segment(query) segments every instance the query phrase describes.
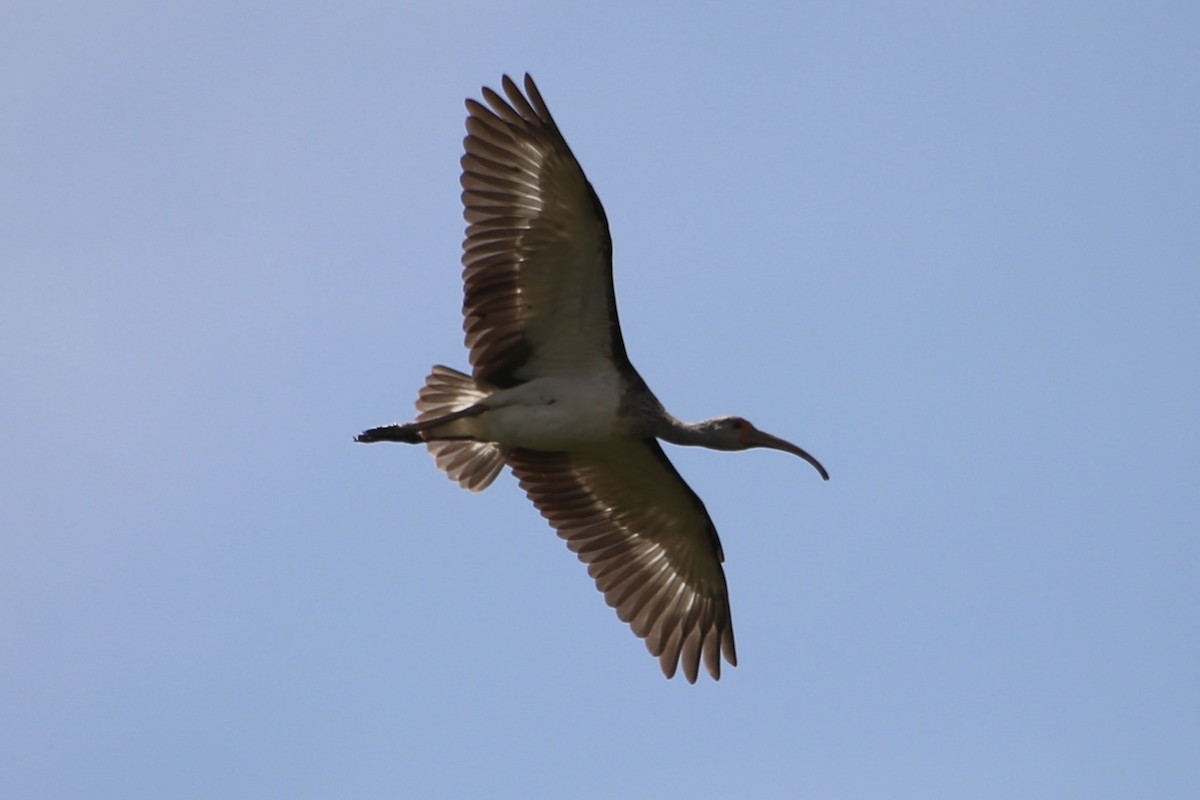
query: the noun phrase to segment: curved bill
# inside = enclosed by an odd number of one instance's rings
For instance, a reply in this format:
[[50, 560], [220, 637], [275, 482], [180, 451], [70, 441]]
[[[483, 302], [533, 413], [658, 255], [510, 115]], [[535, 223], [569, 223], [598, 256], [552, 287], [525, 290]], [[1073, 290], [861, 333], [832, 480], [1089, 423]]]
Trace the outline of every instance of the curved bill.
[[815, 468], [824, 480], [829, 480], [829, 474], [817, 459], [800, 447], [780, 438], [771, 435], [757, 429], [755, 429], [744, 438], [747, 446], [774, 449], [793, 454], [802, 458]]

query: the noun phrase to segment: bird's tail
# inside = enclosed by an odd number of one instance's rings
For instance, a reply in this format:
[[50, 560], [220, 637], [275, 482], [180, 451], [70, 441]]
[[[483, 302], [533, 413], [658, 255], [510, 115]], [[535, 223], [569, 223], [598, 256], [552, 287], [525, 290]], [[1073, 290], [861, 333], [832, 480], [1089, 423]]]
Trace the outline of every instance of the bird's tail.
[[[464, 439], [428, 440], [426, 444], [438, 467], [462, 487], [471, 491], [481, 491], [492, 483], [506, 462], [506, 452], [499, 444]], [[445, 366], [435, 365], [418, 394], [416, 406], [418, 412], [416, 425], [427, 430], [439, 425], [438, 420], [458, 414], [487, 398], [491, 392], [490, 388], [480, 386], [471, 376]]]

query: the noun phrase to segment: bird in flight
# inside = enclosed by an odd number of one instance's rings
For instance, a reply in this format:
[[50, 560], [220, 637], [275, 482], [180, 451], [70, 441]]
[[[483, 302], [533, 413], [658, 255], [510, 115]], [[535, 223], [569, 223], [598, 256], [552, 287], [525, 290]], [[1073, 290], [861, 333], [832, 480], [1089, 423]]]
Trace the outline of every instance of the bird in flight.
[[668, 413], [630, 363], [620, 329], [613, 285], [610, 233], [602, 204], [560, 132], [532, 78], [524, 76], [524, 93], [508, 75], [501, 78], [505, 98], [485, 86], [482, 103], [468, 98], [461, 183], [466, 229], [463, 258], [465, 340], [472, 374], [435, 365], [418, 394], [416, 421], [367, 429], [355, 441], [426, 444], [440, 469], [467, 490], [483, 491], [507, 464], [532, 502], [586, 567], [607, 602], [644, 642], [669, 679], [681, 665], [688, 682], [696, 682], [701, 660], [714, 680], [720, 677], [722, 655], [731, 666], [737, 663], [721, 543], [703, 503], [671, 464], [658, 441], [732, 451], [759, 447], [785, 451], [806, 460], [828, 481], [826, 469], [804, 449], [760, 430], [741, 417], [723, 417], [685, 424]]

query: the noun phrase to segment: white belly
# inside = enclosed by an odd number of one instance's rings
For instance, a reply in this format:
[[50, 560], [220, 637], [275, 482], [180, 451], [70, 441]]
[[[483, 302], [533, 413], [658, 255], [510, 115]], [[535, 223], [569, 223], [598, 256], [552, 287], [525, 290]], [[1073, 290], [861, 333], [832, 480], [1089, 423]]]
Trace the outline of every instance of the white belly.
[[489, 398], [488, 403], [492, 408], [484, 416], [492, 440], [506, 446], [548, 451], [560, 451], [626, 434], [618, 414], [620, 387], [618, 377], [614, 374], [576, 378], [557, 377], [537, 379], [512, 389], [498, 391]]

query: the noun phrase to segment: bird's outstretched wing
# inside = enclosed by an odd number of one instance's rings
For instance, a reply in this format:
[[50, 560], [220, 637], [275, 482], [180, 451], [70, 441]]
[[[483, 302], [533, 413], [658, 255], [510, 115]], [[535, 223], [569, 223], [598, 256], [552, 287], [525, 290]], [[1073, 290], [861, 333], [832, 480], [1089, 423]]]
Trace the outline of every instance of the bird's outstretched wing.
[[737, 662], [720, 542], [702, 502], [680, 477], [655, 439], [614, 441], [594, 448], [555, 453], [516, 450], [507, 456], [514, 473], [531, 500], [583, 562], [609, 604], [645, 643], [667, 677], [672, 677], [680, 663], [689, 683], [696, 680], [701, 659], [714, 679], [720, 678], [721, 654], [733, 666]]
[[611, 369], [625, 360], [612, 287], [611, 240], [603, 207], [565, 141], [531, 78], [526, 74], [523, 93], [507, 75], [502, 82], [507, 101], [488, 87], [482, 90], [487, 105], [468, 99], [462, 177], [464, 216], [468, 223], [464, 245], [464, 331], [474, 378], [502, 387], [514, 385], [529, 377]]

